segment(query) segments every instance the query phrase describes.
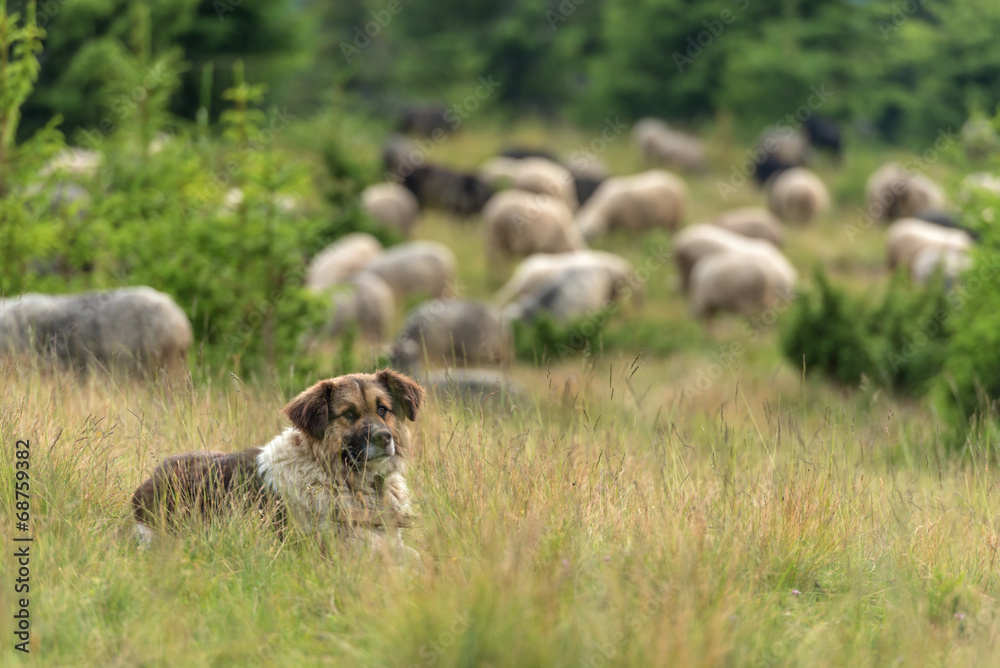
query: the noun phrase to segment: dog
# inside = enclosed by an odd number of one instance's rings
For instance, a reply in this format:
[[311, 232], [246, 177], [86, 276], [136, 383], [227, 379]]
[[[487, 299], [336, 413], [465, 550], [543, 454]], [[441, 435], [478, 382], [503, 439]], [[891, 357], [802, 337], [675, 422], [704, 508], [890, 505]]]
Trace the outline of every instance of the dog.
[[281, 411], [292, 425], [266, 445], [231, 454], [207, 450], [167, 457], [135, 491], [131, 502], [140, 542], [149, 544], [157, 526], [171, 527], [194, 516], [208, 518], [233, 509], [258, 513], [282, 530], [289, 522], [305, 532], [325, 537], [329, 534], [346, 534], [376, 549], [384, 545], [403, 549], [401, 528], [411, 525], [412, 515], [404, 468], [412, 450], [406, 420], [415, 421], [424, 397], [424, 389], [412, 379], [390, 368], [371, 374], [352, 374], [324, 380], [303, 391]]

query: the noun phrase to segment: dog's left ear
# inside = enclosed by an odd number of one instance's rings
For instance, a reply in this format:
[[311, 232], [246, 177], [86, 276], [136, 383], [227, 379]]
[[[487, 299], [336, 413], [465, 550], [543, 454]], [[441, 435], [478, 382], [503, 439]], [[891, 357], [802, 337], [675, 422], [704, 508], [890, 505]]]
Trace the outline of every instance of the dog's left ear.
[[383, 385], [392, 396], [397, 408], [401, 408], [405, 416], [411, 421], [415, 421], [417, 412], [423, 401], [424, 391], [419, 384], [407, 376], [392, 369], [384, 369], [376, 373], [376, 381]]
[[294, 426], [317, 439], [322, 439], [330, 419], [330, 402], [334, 388], [333, 381], [327, 380], [316, 384], [301, 393], [284, 408], [282, 412]]

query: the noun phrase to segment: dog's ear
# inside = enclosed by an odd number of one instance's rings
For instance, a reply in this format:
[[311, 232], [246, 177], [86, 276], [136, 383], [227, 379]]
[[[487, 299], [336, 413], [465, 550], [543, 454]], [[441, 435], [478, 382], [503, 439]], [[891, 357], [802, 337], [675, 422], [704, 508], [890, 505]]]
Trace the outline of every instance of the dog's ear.
[[392, 369], [384, 369], [376, 373], [376, 381], [383, 385], [392, 396], [396, 408], [403, 411], [404, 415], [411, 421], [415, 421], [417, 412], [423, 402], [424, 390], [416, 382], [407, 376]]
[[285, 407], [282, 412], [294, 426], [317, 439], [322, 439], [330, 419], [330, 402], [334, 389], [334, 383], [330, 380], [325, 380], [302, 392]]

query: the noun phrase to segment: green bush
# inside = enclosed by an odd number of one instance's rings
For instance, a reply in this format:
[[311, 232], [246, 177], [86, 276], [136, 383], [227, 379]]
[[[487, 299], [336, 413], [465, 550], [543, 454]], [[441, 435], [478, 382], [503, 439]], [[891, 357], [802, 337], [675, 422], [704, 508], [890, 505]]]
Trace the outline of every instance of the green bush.
[[954, 299], [939, 278], [925, 287], [911, 285], [907, 276], [900, 271], [892, 279], [879, 303], [871, 305], [850, 297], [830, 284], [824, 274], [817, 273], [815, 293], [801, 297], [794, 308], [782, 341], [784, 355], [797, 367], [804, 363], [807, 373], [818, 371], [846, 385], [858, 385], [864, 377], [896, 393], [918, 395], [924, 394], [942, 369], [949, 338], [949, 319], [952, 315]]
[[972, 204], [966, 206], [966, 215], [977, 222], [981, 238], [973, 254], [973, 266], [964, 277], [963, 284], [950, 297], [954, 314], [950, 324], [951, 335], [945, 354], [943, 373], [937, 385], [937, 398], [952, 432], [953, 444], [961, 447], [969, 434], [980, 429], [996, 432], [1000, 387], [1000, 297], [1000, 231], [990, 219], [1000, 211], [1000, 197], [983, 194]]
[[788, 318], [789, 324], [782, 337], [782, 351], [796, 368], [804, 364], [807, 373], [819, 372], [846, 385], [857, 385], [864, 376], [872, 377], [876, 365], [871, 345], [862, 325], [861, 306], [847, 296], [844, 292], [833, 287], [822, 272], [816, 272], [816, 292], [800, 297]]

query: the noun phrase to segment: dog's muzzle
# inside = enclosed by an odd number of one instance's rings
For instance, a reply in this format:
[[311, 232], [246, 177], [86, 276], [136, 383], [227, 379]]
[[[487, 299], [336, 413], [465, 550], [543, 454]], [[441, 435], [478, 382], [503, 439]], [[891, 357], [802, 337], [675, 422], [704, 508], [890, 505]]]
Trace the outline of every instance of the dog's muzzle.
[[382, 428], [373, 430], [354, 439], [349, 445], [344, 454], [349, 463], [358, 468], [363, 467], [368, 463], [377, 462], [395, 456], [396, 452], [395, 445], [391, 432], [387, 429]]

